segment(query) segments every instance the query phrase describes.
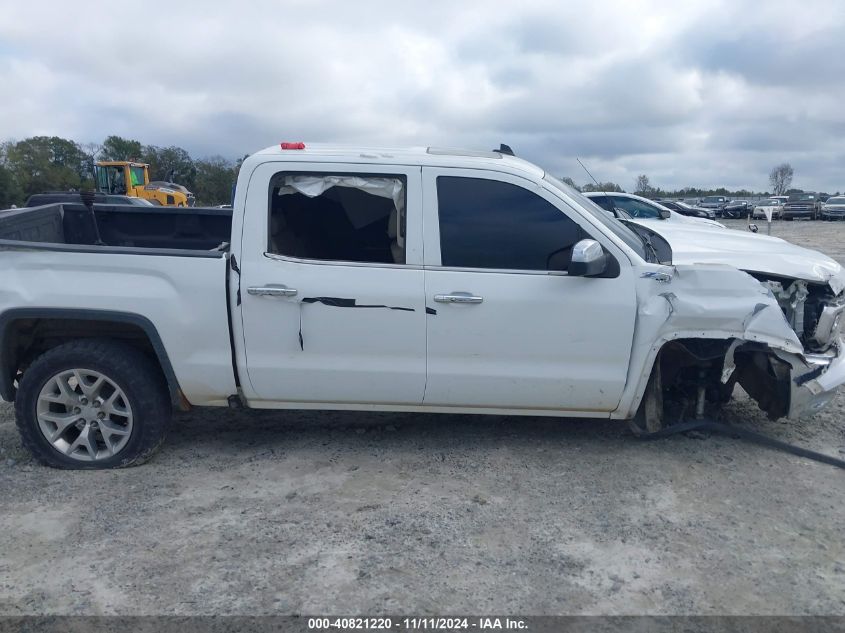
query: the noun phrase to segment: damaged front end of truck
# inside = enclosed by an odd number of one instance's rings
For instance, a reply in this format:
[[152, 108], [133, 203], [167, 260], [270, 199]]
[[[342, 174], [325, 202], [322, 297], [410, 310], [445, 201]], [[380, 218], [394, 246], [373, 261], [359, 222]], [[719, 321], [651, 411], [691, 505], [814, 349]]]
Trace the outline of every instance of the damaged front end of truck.
[[705, 417], [705, 408], [727, 402], [738, 383], [772, 419], [816, 413], [828, 403], [845, 379], [845, 356], [842, 349], [842, 330], [845, 308], [845, 276], [840, 269], [811, 280], [744, 272], [723, 264], [696, 264], [671, 266], [650, 266], [639, 274], [637, 291], [639, 304], [631, 367], [650, 368], [640, 376], [629, 376], [629, 385], [636, 388], [614, 417], [628, 417], [635, 432], [644, 434], [659, 430], [671, 422], [670, 417]]

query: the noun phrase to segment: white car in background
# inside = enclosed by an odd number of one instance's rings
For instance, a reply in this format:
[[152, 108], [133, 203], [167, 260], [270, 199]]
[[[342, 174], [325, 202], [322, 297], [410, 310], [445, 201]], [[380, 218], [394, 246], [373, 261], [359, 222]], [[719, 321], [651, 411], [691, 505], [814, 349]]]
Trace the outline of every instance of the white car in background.
[[[661, 206], [638, 196], [609, 192], [584, 194], [594, 202], [608, 205], [608, 197], [615, 205], [612, 214], [642, 237], [647, 248], [658, 261], [687, 266], [706, 265], [725, 265], [745, 272], [755, 278], [777, 300], [787, 321], [809, 346], [821, 342], [821, 350], [825, 353], [842, 345], [842, 315], [845, 311], [845, 272], [837, 262], [826, 256], [778, 238], [747, 231], [727, 228], [714, 232], [713, 226], [724, 226], [714, 222], [693, 218], [656, 220], [654, 216], [646, 217], [648, 204], [655, 208]], [[625, 207], [639, 212], [638, 216], [631, 218]], [[600, 205], [606, 212], [608, 207]]]
[[826, 220], [836, 220], [845, 218], [845, 196], [835, 196], [828, 199], [822, 206], [820, 214], [821, 219]]
[[[612, 192], [587, 192], [583, 194], [608, 212], [608, 199], [614, 204], [612, 214], [628, 226], [644, 227], [652, 238], [649, 248], [654, 248], [658, 260], [686, 265], [705, 264], [722, 264], [747, 272], [763, 282], [776, 284], [770, 287], [791, 315], [794, 311], [789, 305], [793, 293], [800, 297], [807, 288], [801, 284], [829, 284], [830, 296], [838, 296], [845, 288], [845, 273], [837, 262], [826, 256], [795, 245], [782, 239], [748, 231], [729, 228], [717, 222], [681, 216], [677, 212], [666, 218], [667, 209], [652, 201], [632, 194]], [[803, 314], [805, 298], [797, 301], [798, 311]], [[845, 306], [845, 293], [836, 304]], [[801, 283], [794, 289], [792, 279]], [[721, 231], [713, 232], [712, 227], [722, 227]]]
[[617, 218], [624, 219], [663, 221], [673, 223], [707, 226], [715, 228], [726, 228], [722, 223], [707, 219], [684, 216], [654, 201], [637, 195], [618, 192], [586, 192], [583, 194], [600, 207]]
[[752, 218], [757, 219], [780, 219], [783, 208], [783, 202], [776, 198], [769, 198], [760, 201], [754, 205], [752, 213]]

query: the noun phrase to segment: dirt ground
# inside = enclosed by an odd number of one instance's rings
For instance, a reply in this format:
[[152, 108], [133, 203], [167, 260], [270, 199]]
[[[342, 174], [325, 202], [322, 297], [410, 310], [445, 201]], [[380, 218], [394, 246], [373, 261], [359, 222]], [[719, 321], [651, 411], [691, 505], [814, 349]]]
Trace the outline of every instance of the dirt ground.
[[[623, 424], [585, 420], [411, 414], [244, 412], [211, 409], [179, 416], [163, 449], [147, 466], [111, 472], [59, 472], [34, 464], [20, 445], [10, 405], [0, 406], [0, 614], [400, 614], [404, 613], [623, 614], [845, 614], [845, 472], [726, 437], [680, 437], [646, 443], [632, 439]], [[791, 423], [770, 422], [741, 394], [726, 410], [727, 419], [820, 451], [845, 457], [845, 393], [818, 417]], [[772, 233], [827, 252], [845, 264], [845, 223], [777, 223]]]

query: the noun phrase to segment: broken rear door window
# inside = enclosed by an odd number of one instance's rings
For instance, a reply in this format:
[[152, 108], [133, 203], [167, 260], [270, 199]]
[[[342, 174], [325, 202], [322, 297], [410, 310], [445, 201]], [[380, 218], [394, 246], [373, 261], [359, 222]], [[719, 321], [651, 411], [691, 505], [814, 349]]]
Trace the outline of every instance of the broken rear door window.
[[306, 259], [397, 264], [405, 264], [405, 231], [406, 185], [404, 176], [388, 175], [321, 173], [280, 173], [272, 178], [270, 188], [268, 253]]

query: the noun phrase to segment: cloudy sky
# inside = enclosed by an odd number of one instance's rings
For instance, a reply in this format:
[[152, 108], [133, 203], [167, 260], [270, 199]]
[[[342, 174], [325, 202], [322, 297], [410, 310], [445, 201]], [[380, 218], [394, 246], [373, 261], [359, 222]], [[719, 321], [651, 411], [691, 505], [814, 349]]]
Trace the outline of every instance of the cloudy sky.
[[521, 155], [558, 175], [588, 180], [574, 159], [579, 156], [600, 180], [614, 180], [630, 191], [637, 173], [649, 174], [653, 184], [671, 188], [687, 185], [767, 188], [770, 167], [787, 160], [796, 170], [795, 186], [828, 191], [845, 190], [845, 0], [650, 0], [417, 2], [283, 0], [101, 2], [0, 0], [0, 139], [18, 139], [37, 134], [54, 134], [89, 143], [114, 133], [158, 145], [181, 145], [197, 156], [220, 154], [232, 158], [286, 139], [359, 144], [456, 146], [489, 149], [505, 141]]

